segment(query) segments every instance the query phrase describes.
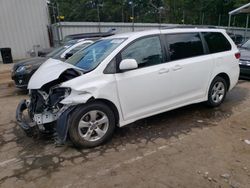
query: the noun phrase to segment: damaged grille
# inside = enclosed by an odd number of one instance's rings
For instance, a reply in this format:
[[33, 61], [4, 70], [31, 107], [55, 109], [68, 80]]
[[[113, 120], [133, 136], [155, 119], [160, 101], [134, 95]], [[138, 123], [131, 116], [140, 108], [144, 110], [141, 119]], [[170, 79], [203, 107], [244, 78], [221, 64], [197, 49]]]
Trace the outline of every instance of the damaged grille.
[[62, 100], [71, 93], [69, 88], [52, 88], [48, 95], [46, 92], [39, 90], [31, 90], [30, 93], [30, 101], [29, 110], [32, 115], [36, 114], [40, 114], [45, 112], [46, 111], [50, 111], [59, 110], [63, 105], [59, 103]]
[[39, 113], [42, 113], [47, 107], [46, 102], [42, 95], [37, 91], [39, 90], [31, 90], [30, 93], [30, 101], [29, 110], [32, 115]]

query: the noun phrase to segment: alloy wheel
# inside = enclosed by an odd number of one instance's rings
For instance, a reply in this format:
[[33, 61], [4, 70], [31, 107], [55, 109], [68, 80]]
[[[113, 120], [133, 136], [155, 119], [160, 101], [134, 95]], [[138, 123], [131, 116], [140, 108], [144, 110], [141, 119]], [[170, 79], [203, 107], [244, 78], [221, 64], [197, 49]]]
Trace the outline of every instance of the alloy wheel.
[[78, 126], [78, 130], [79, 134], [84, 140], [89, 141], [96, 141], [102, 138], [106, 133], [108, 129], [109, 125], [109, 120], [106, 114], [103, 112], [97, 110], [93, 110], [84, 114], [80, 120]]
[[213, 87], [212, 89], [212, 93], [211, 97], [214, 103], [219, 103], [223, 100], [226, 90], [225, 92], [225, 87], [224, 83], [219, 81], [220, 82], [216, 82]]

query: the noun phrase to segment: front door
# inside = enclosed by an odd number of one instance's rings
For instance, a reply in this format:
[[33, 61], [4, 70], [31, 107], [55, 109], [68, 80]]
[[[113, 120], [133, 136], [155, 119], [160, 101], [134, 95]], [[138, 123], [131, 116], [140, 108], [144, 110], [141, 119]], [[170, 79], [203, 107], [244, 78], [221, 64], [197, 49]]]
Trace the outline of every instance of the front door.
[[130, 70], [125, 72], [115, 74], [116, 77], [118, 92], [124, 120], [127, 120], [141, 118], [155, 113], [163, 108], [169, 102], [168, 99], [172, 94], [172, 87], [173, 83], [170, 77], [170, 68], [168, 63], [165, 63], [165, 59], [159, 36], [151, 36], [139, 39], [132, 43], [126, 48], [121, 53], [121, 59], [135, 59], [138, 64], [138, 68], [134, 70]]

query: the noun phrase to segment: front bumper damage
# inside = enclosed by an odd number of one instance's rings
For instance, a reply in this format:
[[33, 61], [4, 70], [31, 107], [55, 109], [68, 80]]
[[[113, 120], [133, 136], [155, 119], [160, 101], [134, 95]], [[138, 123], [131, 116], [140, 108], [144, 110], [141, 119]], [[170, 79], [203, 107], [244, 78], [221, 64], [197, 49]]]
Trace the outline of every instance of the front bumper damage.
[[34, 126], [34, 123], [30, 123], [25, 120], [23, 112], [27, 109], [27, 102], [24, 98], [23, 100], [21, 100], [17, 107], [16, 112], [16, 119], [18, 124], [25, 133], [29, 136], [31, 136], [33, 131], [32, 130]]
[[[29, 103], [30, 102], [24, 99], [18, 104], [16, 111], [16, 117], [17, 123], [20, 127], [27, 135], [31, 137], [38, 134], [38, 132], [43, 134], [47, 132], [46, 130], [46, 123], [51, 123], [47, 125], [48, 126], [50, 126], [50, 130], [53, 130], [53, 135], [55, 139], [57, 144], [63, 144], [66, 142], [67, 138], [68, 130], [70, 124], [69, 122], [70, 118], [70, 113], [74, 110], [76, 106], [64, 106], [64, 107], [60, 109], [60, 111], [55, 114], [43, 113], [45, 114], [36, 114], [33, 119], [30, 117], [25, 117], [24, 111], [28, 110]], [[53, 119], [50, 118], [54, 115]]]
[[67, 87], [61, 87], [62, 83], [70, 80], [82, 75], [83, 73], [72, 65], [68, 64], [58, 61], [51, 60], [53, 63], [48, 62], [43, 64], [34, 74], [31, 78], [28, 85], [29, 93], [29, 100], [22, 100], [19, 104], [16, 111], [16, 119], [18, 124], [28, 135], [32, 135], [34, 132], [43, 133], [53, 133], [54, 138], [56, 138], [57, 143], [63, 143], [66, 141], [68, 132], [69, 124], [69, 119], [70, 114], [77, 104], [69, 103], [64, 103], [63, 100], [67, 98], [71, 93], [71, 88]]

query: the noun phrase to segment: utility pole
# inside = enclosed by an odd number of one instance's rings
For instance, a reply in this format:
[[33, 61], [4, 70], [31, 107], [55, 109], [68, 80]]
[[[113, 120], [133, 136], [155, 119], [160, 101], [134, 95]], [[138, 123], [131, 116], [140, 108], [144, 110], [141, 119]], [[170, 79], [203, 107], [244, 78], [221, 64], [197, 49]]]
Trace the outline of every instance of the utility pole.
[[133, 17], [132, 22], [133, 24], [132, 29], [134, 32], [134, 4], [132, 2], [132, 19]]
[[203, 11], [202, 16], [202, 26], [204, 24], [204, 20], [205, 14]]
[[101, 32], [100, 25], [100, 15], [99, 4], [97, 4], [97, 12], [98, 22], [98, 26], [99, 34]]
[[57, 12], [58, 20], [57, 18], [58, 22], [59, 30], [60, 31], [59, 38], [59, 44], [61, 44], [61, 42], [63, 39], [62, 26], [61, 28], [60, 15], [59, 6], [58, 2], [54, 2], [56, 3]]
[[159, 14], [159, 21], [160, 27], [161, 29], [162, 17], [162, 11], [164, 10], [164, 6], [163, 8], [162, 6], [158, 8]]
[[124, 22], [124, 18], [125, 20], [124, 16], [124, 12], [125, 0], [122, 0], [121, 5], [121, 12], [122, 16], [121, 14], [122, 20], [123, 24]]
[[164, 6], [158, 7], [154, 4], [153, 4], [152, 0], [150, 2], [150, 4], [151, 6], [156, 9], [159, 15], [159, 26], [161, 29], [161, 23], [162, 21], [161, 22], [162, 18], [162, 11], [166, 8], [162, 7]]
[[221, 14], [219, 14], [218, 25], [219, 27], [221, 24]]
[[134, 33], [134, 5], [133, 1], [130, 1], [129, 4], [131, 5], [132, 13], [132, 18], [131, 16], [132, 22], [132, 30]]
[[246, 25], [244, 37], [244, 40], [246, 40], [247, 36], [248, 29], [249, 21], [249, 14], [247, 14]]
[[96, 6], [97, 10], [97, 14], [98, 24], [98, 28], [99, 34], [101, 31], [101, 25], [100, 21], [101, 23], [100, 14], [100, 7], [103, 7], [103, 4], [99, 4], [99, 1], [97, 1], [97, 6], [96, 4], [97, 8]]
[[185, 24], [185, 11], [183, 10], [182, 23]]
[[122, 11], [122, 22], [124, 22], [124, 6], [122, 1], [121, 13]]

